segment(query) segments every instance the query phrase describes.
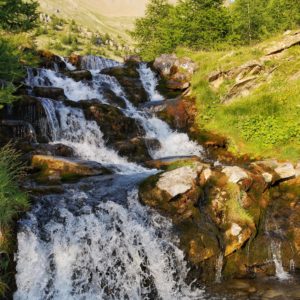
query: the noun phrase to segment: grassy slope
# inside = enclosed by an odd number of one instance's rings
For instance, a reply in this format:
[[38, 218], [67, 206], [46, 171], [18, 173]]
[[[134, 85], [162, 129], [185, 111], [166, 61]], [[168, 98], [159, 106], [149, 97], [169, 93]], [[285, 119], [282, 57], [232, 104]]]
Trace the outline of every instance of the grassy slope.
[[198, 63], [199, 69], [194, 76], [192, 84], [193, 92], [197, 99], [198, 116], [197, 121], [200, 128], [204, 128], [229, 137], [231, 150], [237, 153], [249, 153], [256, 157], [275, 157], [282, 159], [299, 160], [300, 156], [300, 71], [300, 47], [296, 46], [286, 51], [282, 57], [265, 63], [270, 67], [277, 67], [269, 81], [262, 82], [261, 86], [251, 92], [249, 96], [239, 99], [228, 105], [221, 104], [220, 100], [233, 82], [225, 82], [219, 91], [215, 92], [210, 88], [207, 78], [212, 71], [219, 70], [227, 70], [233, 67], [239, 66], [248, 61], [262, 57], [264, 53], [263, 49], [270, 43], [283, 37], [279, 37], [253, 47], [246, 47], [226, 52], [194, 52], [184, 49], [178, 49], [179, 56], [189, 56]]

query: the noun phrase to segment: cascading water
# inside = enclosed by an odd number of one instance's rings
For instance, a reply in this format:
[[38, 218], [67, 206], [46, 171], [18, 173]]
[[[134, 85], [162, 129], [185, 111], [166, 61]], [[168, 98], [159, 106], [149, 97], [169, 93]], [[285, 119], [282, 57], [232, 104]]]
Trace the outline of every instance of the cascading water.
[[[137, 184], [149, 175], [149, 171], [120, 157], [115, 151], [106, 147], [102, 133], [96, 122], [86, 120], [81, 109], [67, 106], [60, 102], [44, 98], [40, 100], [46, 112], [53, 142], [65, 144], [72, 147], [78, 156], [84, 159], [97, 161], [111, 168], [121, 175], [113, 175], [83, 179], [78, 184], [64, 184], [64, 194], [44, 196], [38, 199], [31, 212], [21, 221], [18, 235], [17, 272], [16, 280], [18, 289], [14, 296], [14, 300], [75, 299], [154, 299], [205, 299], [204, 291], [198, 287], [193, 287], [186, 283], [188, 272], [183, 253], [177, 246], [177, 240], [172, 231], [172, 225], [168, 220], [139, 204], [136, 189]], [[70, 100], [76, 101], [96, 98], [103, 103], [107, 103], [101, 91], [108, 86], [118, 96], [123, 98], [127, 106], [123, 111], [125, 115], [132, 117], [143, 126], [146, 132], [146, 137], [158, 139], [162, 148], [151, 152], [153, 158], [180, 155], [201, 154], [201, 147], [189, 140], [186, 134], [174, 132], [166, 123], [137, 109], [128, 101], [125, 93], [115, 78], [98, 73], [100, 69], [121, 65], [116, 62], [90, 56], [82, 59], [82, 66], [92, 70], [93, 82], [77, 82], [54, 71], [41, 69], [28, 71], [27, 84], [32, 87], [39, 85], [62, 87]], [[152, 102], [157, 95], [155, 77], [143, 64], [139, 71], [144, 85]]]
[[157, 89], [158, 83], [158, 79], [152, 71], [147, 65], [146, 63], [141, 63], [138, 69], [139, 74], [143, 84], [144, 89], [146, 90], [149, 96], [149, 100], [152, 101], [160, 101], [164, 100], [164, 97], [158, 93]]

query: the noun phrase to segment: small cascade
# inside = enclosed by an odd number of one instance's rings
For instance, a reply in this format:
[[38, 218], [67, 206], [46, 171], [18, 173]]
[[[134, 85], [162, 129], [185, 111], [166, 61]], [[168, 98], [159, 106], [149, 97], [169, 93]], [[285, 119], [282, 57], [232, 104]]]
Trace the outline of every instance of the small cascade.
[[52, 101], [51, 99], [44, 98], [40, 98], [40, 100], [42, 104], [47, 117], [48, 129], [49, 127], [50, 135], [50, 140], [54, 141], [58, 140], [60, 135], [59, 126], [59, 122], [56, 115], [56, 111]]
[[[126, 202], [122, 204], [111, 200], [105, 201], [99, 200], [92, 205], [87, 202], [91, 195], [72, 189], [66, 194], [62, 195], [62, 201], [56, 204], [50, 196], [41, 199], [42, 205], [36, 205], [28, 216], [21, 224], [21, 230], [18, 235], [19, 251], [17, 257], [17, 280], [18, 290], [14, 296], [14, 300], [53, 299], [57, 300], [66, 299], [90, 299], [94, 300], [111, 299], [162, 299], [166, 300], [181, 299], [205, 299], [204, 291], [200, 289], [193, 289], [184, 282], [188, 272], [184, 258], [184, 254], [177, 246], [177, 241], [170, 237], [171, 223], [166, 219], [139, 204], [136, 190], [129, 191]], [[111, 187], [110, 196], [116, 198], [115, 194], [122, 183], [118, 181]], [[100, 184], [93, 192], [105, 195], [107, 187]], [[128, 183], [123, 183], [123, 188], [128, 187]], [[48, 214], [42, 214], [45, 209]]]
[[[101, 132], [99, 127], [95, 121], [87, 121], [82, 110], [78, 108], [73, 108], [65, 106], [63, 103], [54, 101], [47, 99], [40, 99], [47, 114], [48, 118], [48, 122], [51, 128], [52, 136], [52, 141], [55, 143], [61, 143], [73, 148], [76, 154], [82, 159], [95, 161], [112, 168], [119, 173], [130, 173], [143, 172], [147, 171], [146, 169], [133, 163], [128, 162], [126, 158], [122, 158], [113, 150], [106, 147], [102, 132]], [[58, 115], [59, 121], [57, 118]]]
[[81, 60], [81, 68], [91, 70], [98, 71], [98, 72], [104, 69], [119, 66], [123, 65], [122, 64], [113, 60], [108, 59], [101, 57], [89, 55], [87, 56], [83, 56]]
[[65, 63], [67, 70], [72, 71], [76, 70], [76, 67], [71, 64], [65, 57], [60, 56], [60, 59]]
[[222, 273], [224, 262], [224, 254], [222, 253], [221, 252], [216, 261], [216, 269], [215, 282], [217, 283], [221, 283], [222, 279]]
[[282, 262], [281, 251], [281, 243], [278, 241], [271, 240], [271, 249], [272, 253], [273, 261], [275, 265], [276, 271], [276, 277], [280, 280], [286, 280], [290, 279], [290, 275], [284, 270]]
[[158, 79], [153, 72], [150, 67], [148, 67], [146, 63], [140, 63], [138, 70], [141, 80], [143, 84], [144, 88], [149, 96], [149, 100], [152, 101], [160, 101], [164, 100], [164, 97], [160, 94], [158, 93], [157, 89], [158, 83]]

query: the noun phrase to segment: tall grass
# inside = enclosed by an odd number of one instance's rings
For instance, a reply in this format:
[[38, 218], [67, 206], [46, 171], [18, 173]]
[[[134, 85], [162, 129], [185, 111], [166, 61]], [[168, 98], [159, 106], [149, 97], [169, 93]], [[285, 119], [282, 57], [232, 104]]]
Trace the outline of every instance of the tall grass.
[[239, 66], [249, 61], [258, 59], [264, 55], [262, 49], [267, 47], [270, 41], [267, 41], [255, 47], [245, 47], [229, 51], [201, 52], [195, 52], [184, 49], [178, 49], [177, 54], [181, 56], [188, 56], [198, 63], [199, 67], [192, 80], [192, 90], [195, 97], [198, 112], [197, 121], [199, 128], [215, 132], [227, 136], [230, 143], [230, 149], [236, 153], [247, 153], [255, 157], [272, 157], [297, 161], [300, 157], [300, 101], [299, 97], [300, 91], [300, 47], [294, 47], [285, 52], [281, 58], [265, 62], [265, 69], [277, 68], [267, 80], [262, 75], [260, 79], [260, 86], [251, 92], [248, 96], [240, 98], [227, 105], [222, 104], [221, 100], [234, 83], [226, 80], [218, 90], [213, 90], [208, 81], [209, 74], [216, 70], [223, 71]]
[[19, 154], [10, 144], [0, 149], [0, 253], [1, 257], [0, 270], [0, 297], [4, 297], [4, 296], [8, 289], [9, 284], [11, 280], [12, 257], [15, 244], [13, 232], [15, 227], [15, 223], [18, 216], [29, 208], [29, 202], [26, 194], [21, 192], [18, 186], [18, 182], [22, 175], [24, 170], [19, 159]]

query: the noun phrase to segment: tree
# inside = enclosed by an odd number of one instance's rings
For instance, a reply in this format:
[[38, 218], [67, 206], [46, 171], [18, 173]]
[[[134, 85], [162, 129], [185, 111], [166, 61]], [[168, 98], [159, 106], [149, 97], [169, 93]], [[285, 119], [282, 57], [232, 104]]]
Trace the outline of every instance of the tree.
[[38, 13], [37, 11], [38, 5], [37, 1], [33, 0], [25, 2], [22, 0], [0, 0], [0, 28], [11, 31], [26, 31], [34, 27], [38, 18]]

